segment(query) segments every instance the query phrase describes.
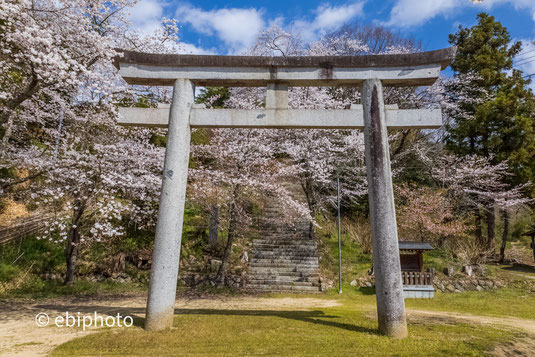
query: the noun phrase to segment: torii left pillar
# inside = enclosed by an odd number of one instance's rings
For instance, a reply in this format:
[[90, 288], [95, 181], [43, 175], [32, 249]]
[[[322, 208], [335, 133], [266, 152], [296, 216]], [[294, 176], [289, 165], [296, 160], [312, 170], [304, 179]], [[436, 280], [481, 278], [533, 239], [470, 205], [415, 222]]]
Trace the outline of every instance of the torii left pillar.
[[160, 330], [172, 327], [173, 323], [181, 243], [190, 149], [191, 130], [189, 121], [190, 111], [194, 101], [194, 87], [190, 80], [184, 79], [177, 79], [174, 83], [172, 104], [170, 110], [163, 177], [155, 239], [149, 291], [146, 313], [145, 330]]

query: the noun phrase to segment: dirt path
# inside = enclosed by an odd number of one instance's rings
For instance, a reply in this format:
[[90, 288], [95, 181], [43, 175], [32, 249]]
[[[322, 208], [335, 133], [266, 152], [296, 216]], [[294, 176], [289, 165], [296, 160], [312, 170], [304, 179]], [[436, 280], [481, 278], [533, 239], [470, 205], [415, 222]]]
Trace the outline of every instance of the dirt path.
[[448, 312], [421, 310], [407, 309], [407, 315], [410, 323], [440, 323], [453, 324], [457, 322], [472, 323], [482, 325], [490, 325], [493, 327], [499, 326], [507, 328], [512, 328], [526, 332], [530, 335], [529, 336], [502, 344], [496, 346], [490, 351], [491, 355], [498, 357], [519, 357], [524, 356], [526, 357], [535, 356], [535, 320], [506, 317], [493, 317], [467, 314], [465, 313], [461, 314], [453, 312]]
[[442, 318], [444, 322], [451, 321], [471, 323], [483, 325], [501, 326], [510, 327], [515, 329], [524, 331], [535, 336], [535, 320], [507, 317], [494, 317], [468, 314], [464, 313], [462, 314], [455, 312], [449, 312], [425, 310], [406, 309], [409, 321], [422, 321], [430, 320], [428, 322], [437, 321], [437, 318]]
[[[101, 316], [116, 316], [118, 312], [123, 316], [144, 317], [146, 300], [144, 296], [123, 296], [114, 297], [49, 299], [36, 302], [0, 302], [0, 356], [44, 356], [55, 347], [72, 339], [98, 331], [97, 327], [84, 331], [80, 328], [72, 328], [51, 326], [37, 327], [35, 318], [38, 313], [47, 313], [52, 321], [67, 311], [71, 314], [92, 315], [96, 312]], [[332, 307], [340, 305], [340, 301], [321, 298], [302, 298], [298, 297], [268, 298], [249, 296], [241, 297], [179, 298], [176, 302], [176, 308], [199, 309], [298, 310]], [[454, 324], [459, 322], [506, 327], [524, 331], [535, 337], [535, 321], [525, 319], [505, 317], [494, 317], [425, 310], [407, 309], [408, 318], [411, 323], [449, 323]], [[535, 339], [525, 338], [498, 347], [492, 352], [497, 356], [530, 356], [531, 351], [535, 351]], [[361, 309], [369, 311], [370, 317], [375, 317], [375, 307], [371, 305], [362, 305]]]

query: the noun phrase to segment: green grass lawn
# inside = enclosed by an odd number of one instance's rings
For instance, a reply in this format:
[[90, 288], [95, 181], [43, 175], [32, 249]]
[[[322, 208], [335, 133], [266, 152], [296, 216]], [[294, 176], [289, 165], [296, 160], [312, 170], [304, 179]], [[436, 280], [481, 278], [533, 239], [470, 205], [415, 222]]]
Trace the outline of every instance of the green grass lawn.
[[425, 299], [410, 299], [406, 301], [406, 306], [409, 308], [430, 310], [453, 311], [468, 313], [478, 315], [513, 317], [535, 319], [535, 294], [527, 290], [516, 288], [506, 288], [502, 289], [479, 292], [474, 291], [461, 293], [435, 293], [435, 299], [423, 300]]
[[[54, 350], [51, 356], [84, 355], [122, 355], [143, 356], [154, 355], [169, 356], [210, 355], [215, 356], [236, 355], [303, 356], [319, 355], [342, 356], [392, 355], [397, 356], [483, 356], [495, 345], [523, 336], [523, 334], [509, 329], [485, 327], [467, 324], [454, 324], [428, 319], [409, 324], [409, 338], [402, 340], [389, 339], [377, 333], [377, 323], [370, 311], [370, 304], [374, 302], [375, 296], [351, 291], [341, 296], [328, 295], [323, 298], [335, 298], [341, 302], [341, 306], [315, 309], [307, 311], [261, 310], [234, 310], [178, 309], [173, 329], [160, 332], [146, 332], [141, 328], [142, 320], [138, 320], [138, 326], [124, 329], [106, 330], [65, 343]], [[434, 300], [437, 306], [445, 300]]]
[[[479, 292], [475, 291], [468, 291], [461, 293], [447, 293], [435, 292], [435, 299], [406, 299], [406, 308], [441, 311], [467, 313], [477, 315], [489, 316], [525, 318], [535, 320], [535, 293], [525, 289], [519, 288], [503, 288], [496, 290], [487, 290]], [[352, 304], [356, 307], [364, 305], [376, 305], [374, 288], [358, 288], [352, 287], [348, 284], [343, 284], [343, 294], [339, 296], [337, 289], [333, 289], [323, 296], [326, 298], [334, 298], [343, 300], [347, 304]]]
[[82, 296], [102, 294], [118, 294], [143, 292], [148, 289], [141, 284], [131, 283], [120, 283], [111, 281], [97, 282], [93, 282], [80, 280], [68, 285], [55, 281], [45, 281], [40, 279], [36, 276], [31, 276], [22, 286], [5, 293], [0, 293], [0, 299], [4, 300], [13, 299], [35, 299], [52, 298], [60, 296]]

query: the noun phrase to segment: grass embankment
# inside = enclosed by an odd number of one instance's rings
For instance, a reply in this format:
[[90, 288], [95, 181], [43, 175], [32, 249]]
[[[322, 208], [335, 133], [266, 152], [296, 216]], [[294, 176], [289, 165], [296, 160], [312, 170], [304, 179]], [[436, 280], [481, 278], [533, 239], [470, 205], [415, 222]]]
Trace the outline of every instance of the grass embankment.
[[322, 355], [344, 356], [367, 355], [428, 356], [448, 355], [482, 356], [496, 345], [523, 336], [523, 334], [502, 328], [445, 322], [441, 320], [426, 319], [409, 324], [409, 339], [395, 340], [377, 334], [377, 322], [373, 318], [374, 313], [370, 306], [374, 301], [374, 295], [365, 295], [360, 292], [350, 291], [342, 296], [322, 296], [336, 300], [342, 305], [335, 307], [319, 308], [306, 311], [276, 310], [179, 309], [175, 318], [174, 329], [160, 332], [147, 332], [141, 329], [141, 319], [138, 326], [125, 329], [108, 330], [73, 340], [58, 347], [52, 352], [52, 356], [81, 355], [130, 355], [134, 356], [157, 355], [165, 356], [178, 355], [254, 355], [299, 356]]

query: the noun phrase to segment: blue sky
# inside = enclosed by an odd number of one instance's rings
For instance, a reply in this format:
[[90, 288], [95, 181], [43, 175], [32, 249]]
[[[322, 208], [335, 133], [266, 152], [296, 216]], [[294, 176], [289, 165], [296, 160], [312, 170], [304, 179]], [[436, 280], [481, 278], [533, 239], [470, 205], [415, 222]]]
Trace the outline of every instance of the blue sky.
[[[385, 25], [395, 31], [421, 41], [425, 50], [430, 50], [448, 47], [448, 34], [455, 32], [459, 25], [470, 26], [476, 23], [477, 12], [485, 11], [494, 16], [508, 28], [513, 38], [524, 42], [525, 46], [524, 52], [535, 50], [535, 46], [531, 42], [535, 40], [535, 0], [376, 0], [361, 0], [353, 1], [335, 0], [327, 1], [297, 0], [217, 1], [199, 0], [191, 1], [151, 0], [141, 0], [131, 12], [131, 20], [137, 28], [144, 32], [150, 32], [157, 27], [162, 17], [179, 19], [181, 40], [184, 44], [184, 51], [188, 53], [207, 54], [236, 54], [246, 49], [252, 44], [258, 33], [272, 24], [276, 24], [288, 30], [299, 33], [304, 40], [312, 41], [320, 37], [324, 33], [335, 30], [343, 24], [353, 22]], [[534, 52], [519, 55], [516, 67], [530, 74], [535, 72], [535, 56]]]

